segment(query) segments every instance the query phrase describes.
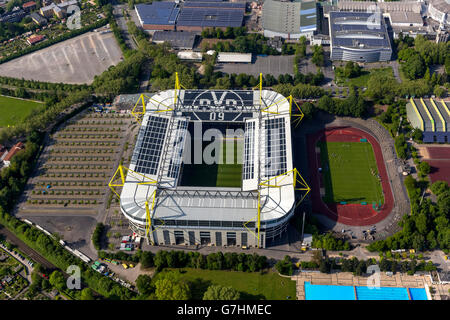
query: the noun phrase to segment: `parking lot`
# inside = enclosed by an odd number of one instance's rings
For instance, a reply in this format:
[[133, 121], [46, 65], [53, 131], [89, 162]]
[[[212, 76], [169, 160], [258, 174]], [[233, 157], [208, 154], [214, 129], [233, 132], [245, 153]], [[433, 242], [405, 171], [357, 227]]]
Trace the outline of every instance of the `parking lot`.
[[266, 74], [270, 74], [276, 77], [282, 74], [289, 74], [293, 75], [294, 71], [293, 67], [294, 57], [293, 55], [288, 56], [284, 55], [276, 56], [253, 56], [252, 64], [234, 63], [225, 63], [217, 64], [214, 71], [220, 71], [229, 74], [233, 73], [238, 74], [242, 73], [249, 74], [256, 76], [260, 73]]
[[104, 33], [100, 32], [90, 32], [68, 40], [59, 43], [0, 65], [0, 75], [5, 76], [57, 83], [62, 82], [72, 84], [91, 84], [95, 76], [100, 74], [112, 65], [115, 65], [121, 61], [122, 55], [112, 32]]

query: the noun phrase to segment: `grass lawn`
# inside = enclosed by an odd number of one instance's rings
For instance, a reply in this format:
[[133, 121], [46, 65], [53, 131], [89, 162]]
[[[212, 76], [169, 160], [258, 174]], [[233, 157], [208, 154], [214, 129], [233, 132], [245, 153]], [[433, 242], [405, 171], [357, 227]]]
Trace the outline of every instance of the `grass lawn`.
[[363, 69], [360, 76], [358, 77], [346, 79], [339, 79], [339, 83], [345, 86], [349, 86], [351, 85], [359, 87], [367, 87], [367, 83], [369, 79], [373, 74], [378, 73], [385, 73], [394, 76], [393, 72], [392, 67], [385, 67], [387, 68], [369, 69]]
[[0, 122], [0, 128], [9, 126], [14, 125], [24, 120], [28, 116], [35, 110], [42, 107], [44, 103], [33, 102], [35, 101], [23, 100], [4, 96], [0, 96], [0, 115], [1, 113]]
[[[278, 300], [286, 300], [288, 295], [290, 300], [295, 300], [296, 296], [296, 283], [288, 278], [281, 277], [277, 274], [273, 272], [269, 272], [262, 274], [258, 272], [252, 273], [248, 272], [226, 271], [218, 270], [208, 270], [185, 268], [181, 270], [180, 278], [188, 281], [192, 283], [193, 299], [202, 299], [204, 293], [211, 284], [226, 286], [230, 286], [241, 292], [241, 299], [255, 299]], [[180, 270], [178, 269], [165, 269], [161, 273], [167, 272], [171, 270]]]
[[210, 165], [206, 164], [184, 164], [181, 180], [181, 185], [186, 186], [222, 187], [241, 187], [242, 175], [242, 164], [243, 140], [237, 140], [237, 144], [234, 140], [222, 140], [219, 149], [221, 151], [219, 155], [218, 162]]
[[324, 203], [336, 203], [344, 201], [350, 203], [356, 203], [367, 202], [370, 204], [374, 202], [383, 203], [383, 197], [381, 184], [377, 178], [378, 170], [372, 146], [367, 142], [319, 142], [321, 162], [323, 173], [325, 189]]

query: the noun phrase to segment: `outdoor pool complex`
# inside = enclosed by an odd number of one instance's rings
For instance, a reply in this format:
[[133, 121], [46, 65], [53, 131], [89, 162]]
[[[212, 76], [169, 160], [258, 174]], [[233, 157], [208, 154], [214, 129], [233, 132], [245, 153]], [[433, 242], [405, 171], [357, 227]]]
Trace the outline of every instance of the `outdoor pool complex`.
[[424, 288], [413, 288], [391, 287], [381, 287], [377, 289], [374, 288], [355, 286], [315, 285], [305, 282], [305, 299], [308, 300], [428, 300], [426, 292]]

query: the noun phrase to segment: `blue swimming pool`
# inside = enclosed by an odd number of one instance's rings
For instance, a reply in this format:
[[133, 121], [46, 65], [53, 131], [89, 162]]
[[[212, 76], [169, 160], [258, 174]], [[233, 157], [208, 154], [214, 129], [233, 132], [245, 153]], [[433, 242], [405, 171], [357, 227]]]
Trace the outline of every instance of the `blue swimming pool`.
[[[425, 289], [421, 288], [415, 288], [385, 287], [375, 288], [363, 287], [324, 285], [313, 285], [308, 282], [304, 282], [305, 290], [305, 299], [308, 300], [410, 300], [427, 300]], [[410, 294], [408, 296], [408, 289]]]
[[425, 289], [417, 288], [409, 288], [410, 293], [411, 297], [411, 300], [428, 300], [428, 298]]

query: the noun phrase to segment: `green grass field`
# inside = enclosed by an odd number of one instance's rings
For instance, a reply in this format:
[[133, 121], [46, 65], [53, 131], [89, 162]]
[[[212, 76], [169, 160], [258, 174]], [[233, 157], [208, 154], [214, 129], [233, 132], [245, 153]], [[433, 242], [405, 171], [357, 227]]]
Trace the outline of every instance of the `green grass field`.
[[183, 167], [183, 172], [180, 184], [186, 186], [222, 187], [241, 187], [242, 177], [242, 164], [243, 140], [236, 140], [222, 140], [219, 149], [221, 151], [219, 155], [219, 163], [210, 165], [204, 164], [185, 164]]
[[373, 74], [378, 73], [388, 74], [394, 76], [393, 72], [392, 67], [388, 67], [384, 68], [379, 68], [363, 70], [360, 76], [354, 78], [344, 79], [337, 79], [339, 85], [349, 86], [351, 85], [359, 87], [367, 87], [367, 83], [369, 79]]
[[[241, 293], [241, 299], [247, 299], [282, 300], [286, 300], [289, 295], [289, 300], [295, 300], [296, 294], [296, 283], [288, 278], [281, 277], [277, 274], [273, 272], [268, 272], [263, 274], [257, 273], [215, 270], [208, 270], [184, 268], [179, 278], [192, 282], [192, 293], [194, 299], [202, 299], [204, 293], [211, 284], [226, 286], [230, 286], [237, 290]], [[160, 274], [163, 273], [179, 269], [165, 269]]]
[[378, 170], [372, 146], [367, 142], [319, 142], [321, 163], [323, 172], [325, 191], [324, 202], [329, 203], [337, 203], [341, 202], [354, 203], [368, 202], [369, 204], [383, 202], [383, 196], [381, 184], [378, 179]]
[[0, 96], [0, 128], [14, 125], [24, 120], [28, 116], [35, 110], [42, 107], [44, 104], [27, 100], [23, 100], [4, 96]]

